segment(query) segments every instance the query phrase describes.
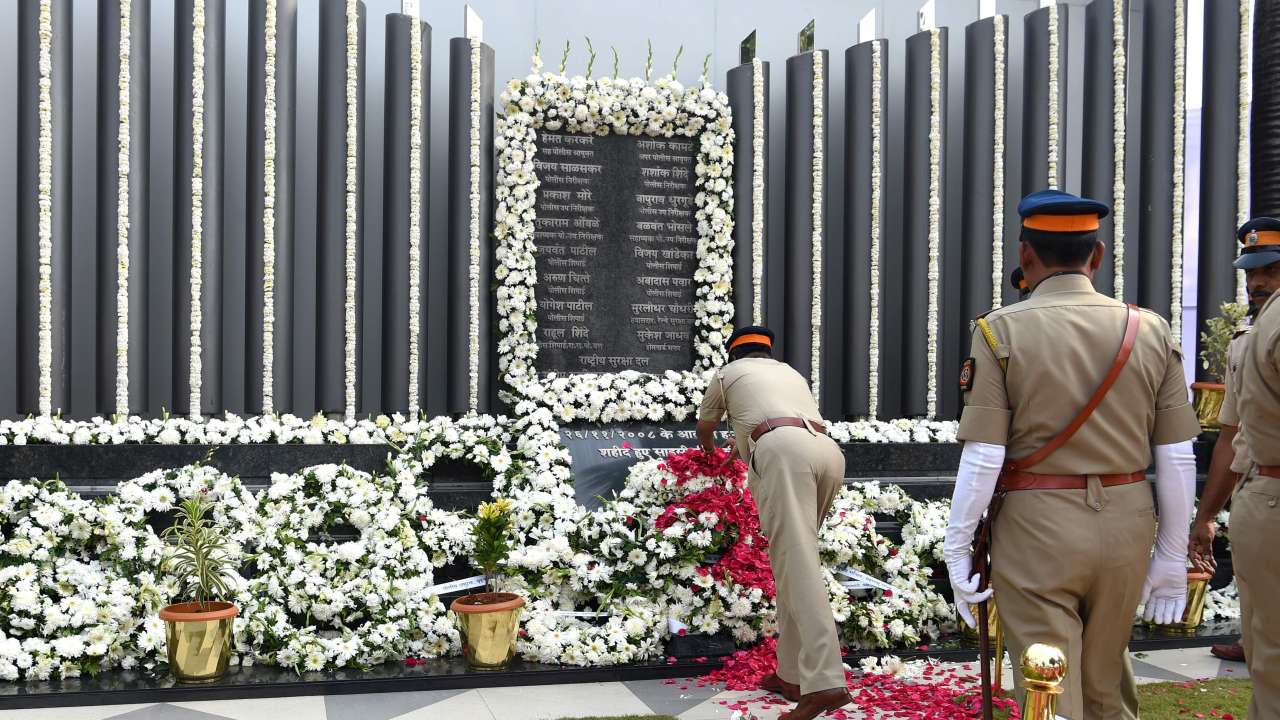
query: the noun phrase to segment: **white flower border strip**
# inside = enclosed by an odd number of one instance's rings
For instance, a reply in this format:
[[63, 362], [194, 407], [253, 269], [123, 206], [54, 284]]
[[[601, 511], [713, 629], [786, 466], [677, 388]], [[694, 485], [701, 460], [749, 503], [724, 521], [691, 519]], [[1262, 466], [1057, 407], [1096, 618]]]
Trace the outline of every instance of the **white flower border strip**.
[[[432, 424], [399, 414], [360, 420], [352, 424], [322, 417], [303, 418], [292, 415], [240, 416], [229, 414], [196, 420], [175, 415], [166, 419], [145, 419], [135, 416], [116, 422], [102, 416], [87, 421], [41, 416], [19, 420], [0, 420], [0, 445], [116, 445], [141, 443], [219, 445], [252, 444], [377, 444], [414, 442]], [[887, 421], [836, 422], [830, 425], [829, 434], [839, 442], [955, 442], [956, 422], [904, 419]], [[543, 419], [540, 426], [553, 427], [553, 421]]]
[[933, 419], [937, 412], [937, 380], [939, 337], [939, 303], [941, 236], [941, 154], [942, 150], [941, 85], [941, 31], [936, 28], [930, 30], [930, 93], [929, 146], [928, 246], [928, 286], [929, 290], [927, 327], [928, 341], [926, 413], [929, 419]]
[[277, 61], [277, 0], [265, 0], [264, 15], [264, 129], [263, 178], [264, 203], [263, 218], [263, 259], [262, 412], [267, 415], [274, 413], [274, 341], [275, 307], [274, 298], [275, 276], [276, 182], [276, 161], [277, 85], [276, 81]]
[[[1240, 0], [1239, 4], [1238, 85], [1238, 118], [1236, 207], [1237, 211], [1237, 228], [1247, 222], [1250, 216], [1250, 200], [1249, 196], [1250, 178], [1249, 153], [1250, 141], [1250, 129], [1249, 124], [1252, 99], [1251, 68], [1252, 42], [1252, 0]], [[1244, 271], [1238, 270], [1236, 274], [1236, 303], [1248, 304], [1248, 293]]]
[[820, 399], [823, 308], [823, 287], [824, 195], [823, 191], [825, 155], [826, 151], [824, 125], [825, 84], [824, 59], [823, 51], [816, 50], [812, 52], [813, 83], [812, 88], [812, 122], [813, 126], [812, 147], [811, 262], [811, 343], [810, 376], [811, 389], [814, 397]]
[[1126, 188], [1125, 184], [1126, 134], [1127, 73], [1125, 0], [1113, 0], [1112, 20], [1113, 24], [1112, 60], [1113, 78], [1112, 96], [1113, 106], [1113, 184], [1112, 188], [1113, 222], [1113, 296], [1118, 299], [1124, 298]]
[[348, 421], [354, 421], [356, 410], [357, 340], [356, 300], [359, 245], [358, 241], [359, 223], [358, 200], [359, 176], [359, 123], [358, 88], [360, 68], [359, 57], [360, 45], [359, 0], [347, 0], [345, 6], [346, 54], [345, 97], [346, 109], [345, 136], [345, 188], [344, 265], [345, 276], [344, 293], [344, 398], [345, 416]]
[[[498, 154], [495, 222], [497, 295], [499, 322], [499, 370], [505, 381], [504, 402], [525, 398], [552, 409], [559, 421], [585, 420], [595, 422], [683, 420], [690, 416], [706, 385], [706, 373], [724, 363], [723, 344], [733, 319], [732, 286], [732, 150], [734, 137], [727, 97], [707, 87], [687, 88], [668, 75], [650, 84], [638, 78], [627, 81], [607, 77], [590, 79], [536, 72], [540, 59], [534, 58], [535, 73], [510, 81], [502, 94], [503, 115], [498, 119], [495, 144]], [[633, 372], [539, 376], [537, 372], [535, 226], [538, 179], [533, 167], [537, 130], [544, 128], [554, 131], [684, 136], [699, 139], [696, 214], [699, 237], [694, 355], [696, 367], [684, 372], [669, 371], [660, 375]], [[601, 115], [601, 106], [627, 109], [616, 117]]]
[[879, 376], [880, 311], [881, 288], [880, 267], [882, 224], [881, 209], [883, 194], [883, 109], [882, 96], [885, 82], [883, 59], [887, 41], [873, 40], [871, 47], [872, 73], [871, 86], [871, 199], [869, 276], [868, 381], [868, 416], [875, 419], [879, 413]]
[[38, 13], [38, 47], [39, 95], [38, 120], [39, 126], [38, 149], [38, 352], [39, 385], [38, 398], [39, 412], [44, 417], [52, 414], [52, 229], [53, 138], [52, 117], [52, 0], [41, 0]]
[[766, 161], [764, 149], [765, 143], [765, 130], [763, 61], [756, 57], [752, 61], [753, 98], [752, 147], [752, 209], [751, 230], [752, 236], [751, 257], [753, 324], [763, 324], [763, 283], [765, 250], [764, 245]]
[[470, 40], [470, 103], [469, 124], [470, 128], [469, 161], [469, 249], [468, 257], [469, 323], [468, 356], [469, 410], [476, 411], [479, 405], [479, 358], [481, 350], [479, 340], [480, 310], [480, 268], [479, 263], [480, 241], [480, 92], [481, 40], [473, 36]]
[[1184, 229], [1183, 224], [1185, 152], [1185, 82], [1186, 60], [1186, 8], [1184, 0], [1174, 0], [1174, 55], [1172, 113], [1173, 125], [1172, 176], [1171, 288], [1170, 309], [1170, 323], [1173, 337], [1180, 342], [1182, 337], [1183, 252]]
[[190, 287], [189, 413], [195, 419], [201, 418], [202, 358], [202, 273], [203, 185], [205, 31], [206, 15], [205, 0], [194, 0], [192, 24], [192, 152], [191, 199], [191, 229], [189, 281]]
[[116, 306], [116, 362], [115, 405], [117, 414], [127, 416], [129, 409], [129, 303], [130, 161], [131, 130], [130, 125], [131, 47], [131, 0], [120, 0], [119, 7], [118, 77], [117, 180], [117, 279]]
[[1004, 278], [1004, 207], [1005, 175], [1004, 170], [1005, 152], [1006, 78], [1006, 37], [1005, 16], [998, 14], [993, 17], [993, 150], [992, 161], [993, 165], [992, 216], [993, 223], [992, 254], [992, 308], [998, 308], [1002, 306]]
[[409, 147], [408, 292], [408, 375], [407, 406], [410, 417], [419, 413], [419, 361], [420, 297], [422, 166], [422, 132], [423, 110], [422, 77], [423, 59], [422, 28], [416, 12], [410, 14], [409, 75]]
[[1056, 190], [1059, 186], [1059, 173], [1061, 138], [1061, 124], [1059, 120], [1060, 106], [1060, 59], [1059, 55], [1060, 43], [1060, 14], [1061, 4], [1055, 0], [1049, 9], [1047, 26], [1048, 32], [1048, 121], [1047, 153], [1048, 188]]

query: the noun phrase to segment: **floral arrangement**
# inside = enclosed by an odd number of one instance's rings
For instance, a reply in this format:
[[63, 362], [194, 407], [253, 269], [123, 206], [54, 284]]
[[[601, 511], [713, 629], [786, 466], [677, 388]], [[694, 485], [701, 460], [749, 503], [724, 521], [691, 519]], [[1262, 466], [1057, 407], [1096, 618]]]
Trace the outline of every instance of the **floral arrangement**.
[[1229, 363], [1229, 346], [1233, 337], [1243, 324], [1248, 308], [1247, 304], [1223, 303], [1220, 307], [1220, 316], [1206, 320], [1206, 330], [1200, 333], [1202, 348], [1200, 352], [1201, 366], [1220, 382], [1224, 382]]
[[[705, 387], [707, 373], [724, 362], [723, 344], [733, 323], [732, 280], [732, 182], [734, 134], [727, 97], [705, 84], [687, 88], [670, 74], [650, 84], [647, 79], [596, 78], [541, 72], [542, 58], [535, 53], [531, 75], [510, 81], [500, 96], [502, 111], [496, 126], [497, 177], [495, 221], [499, 371], [509, 389], [500, 392], [505, 402], [527, 399], [551, 409], [560, 421], [586, 420], [594, 422], [684, 420], [690, 416]], [[533, 166], [539, 130], [592, 134], [695, 138], [699, 149], [695, 168], [697, 247], [694, 367], [684, 372], [544, 375], [537, 374], [535, 200], [539, 181]]]
[[234, 597], [238, 577], [230, 568], [231, 558], [228, 548], [230, 542], [213, 523], [210, 517], [211, 503], [204, 495], [198, 495], [182, 502], [174, 524], [162, 531], [162, 538], [172, 542], [162, 562], [164, 570], [176, 575], [179, 585], [179, 597], [193, 598], [203, 611], [209, 602]]
[[500, 569], [512, 550], [512, 540], [511, 536], [512, 524], [510, 514], [512, 504], [509, 499], [499, 498], [491, 502], [482, 503], [478, 508], [476, 521], [472, 530], [474, 541], [474, 548], [471, 561], [483, 571], [487, 588], [492, 589]]

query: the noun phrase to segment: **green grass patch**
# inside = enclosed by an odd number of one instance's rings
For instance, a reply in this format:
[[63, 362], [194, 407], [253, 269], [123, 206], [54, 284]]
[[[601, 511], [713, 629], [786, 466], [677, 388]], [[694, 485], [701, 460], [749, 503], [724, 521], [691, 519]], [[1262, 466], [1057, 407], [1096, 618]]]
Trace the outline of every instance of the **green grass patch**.
[[1251, 696], [1251, 682], [1247, 680], [1225, 679], [1148, 684], [1139, 686], [1140, 711], [1144, 720], [1182, 720], [1187, 718], [1212, 720], [1216, 718], [1224, 720], [1246, 720]]

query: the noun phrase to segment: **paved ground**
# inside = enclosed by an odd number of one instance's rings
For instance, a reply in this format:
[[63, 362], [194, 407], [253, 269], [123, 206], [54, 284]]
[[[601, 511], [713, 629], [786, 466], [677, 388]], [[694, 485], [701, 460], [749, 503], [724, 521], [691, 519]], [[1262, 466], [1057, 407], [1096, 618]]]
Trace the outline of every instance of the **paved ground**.
[[[1, 711], [0, 720], [547, 720], [566, 717], [609, 716], [652, 713], [673, 715], [683, 720], [727, 720], [733, 712], [727, 705], [764, 697], [764, 693], [723, 692], [713, 687], [698, 688], [695, 682], [654, 680], [630, 682], [352, 695], [84, 707]], [[1209, 655], [1207, 647], [1136, 654], [1132, 662], [1141, 683], [1219, 677], [1245, 677], [1244, 664], [1221, 661]], [[754, 702], [751, 713], [762, 720], [774, 717], [781, 709]]]

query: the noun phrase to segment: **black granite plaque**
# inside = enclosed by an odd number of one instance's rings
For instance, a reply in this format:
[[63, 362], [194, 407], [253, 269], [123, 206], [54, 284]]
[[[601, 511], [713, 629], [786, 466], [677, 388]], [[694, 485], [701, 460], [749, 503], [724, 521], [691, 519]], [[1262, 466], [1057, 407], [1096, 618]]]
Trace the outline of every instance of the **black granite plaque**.
[[[570, 453], [575, 492], [578, 503], [591, 510], [600, 507], [602, 498], [607, 498], [622, 490], [631, 467], [638, 462], [655, 459], [665, 459], [669, 453], [691, 449], [697, 446], [695, 425], [689, 423], [662, 425], [630, 423], [601, 426], [575, 425], [561, 429], [561, 439]], [[723, 444], [728, 438], [727, 432], [723, 427], [716, 432], [718, 444]]]
[[540, 131], [534, 165], [540, 184], [536, 200], [538, 371], [570, 373], [687, 370], [693, 366], [695, 274], [698, 265], [694, 178], [698, 140], [689, 138], [654, 138], [609, 135], [603, 136]]

